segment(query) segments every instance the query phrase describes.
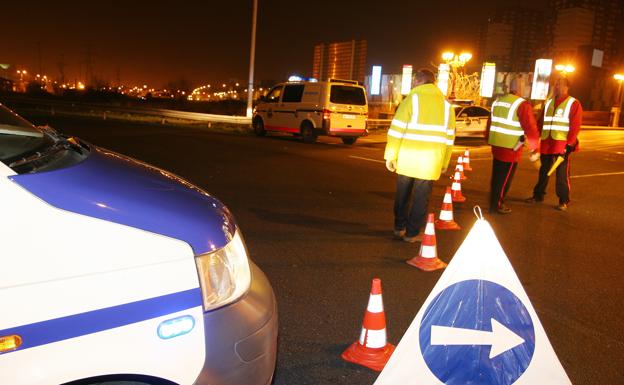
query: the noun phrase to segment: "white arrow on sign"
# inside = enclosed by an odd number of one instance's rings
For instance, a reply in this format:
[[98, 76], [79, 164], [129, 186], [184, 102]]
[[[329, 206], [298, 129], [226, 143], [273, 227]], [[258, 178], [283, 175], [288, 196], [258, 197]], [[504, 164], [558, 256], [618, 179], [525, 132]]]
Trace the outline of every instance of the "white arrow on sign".
[[458, 328], [434, 325], [431, 328], [431, 345], [491, 345], [489, 358], [491, 359], [525, 342], [525, 340], [503, 325], [496, 320], [491, 318], [492, 331], [487, 331]]

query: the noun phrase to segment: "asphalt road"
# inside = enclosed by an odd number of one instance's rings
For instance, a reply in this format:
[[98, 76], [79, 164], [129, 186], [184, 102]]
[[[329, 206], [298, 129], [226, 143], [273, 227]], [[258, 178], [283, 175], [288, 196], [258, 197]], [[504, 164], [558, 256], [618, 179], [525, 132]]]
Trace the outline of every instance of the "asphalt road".
[[[252, 257], [270, 278], [278, 299], [280, 319], [279, 354], [274, 384], [373, 384], [378, 373], [343, 361], [339, 354], [358, 338], [372, 278], [379, 277], [382, 281], [389, 342], [397, 344], [442, 272], [423, 272], [404, 263], [417, 254], [420, 246], [392, 239], [392, 209], [395, 178], [383, 166], [384, 136], [367, 137], [350, 147], [333, 138], [322, 138], [316, 145], [306, 145], [289, 136], [260, 138], [252, 136], [220, 134], [194, 129], [57, 118], [36, 120], [40, 123], [48, 122], [64, 133], [77, 135], [93, 143], [135, 157], [177, 173], [215, 195], [230, 207], [243, 231]], [[514, 211], [506, 216], [486, 216], [517, 273], [569, 378], [577, 385], [614, 385], [624, 383], [624, 282], [624, 220], [624, 132], [588, 131], [581, 134], [581, 151], [572, 157], [572, 203], [568, 212], [558, 212], [552, 179], [544, 204], [530, 205], [521, 201], [530, 195], [537, 174], [526, 158], [521, 163], [506, 202]], [[455, 207], [455, 217], [463, 229], [457, 232], [437, 231], [438, 255], [448, 263], [474, 222], [473, 205], [480, 205], [486, 211], [491, 162], [488, 147], [478, 140], [457, 141], [458, 150], [470, 147], [472, 170], [461, 187], [468, 201]], [[447, 178], [435, 183], [430, 209], [438, 215]]]

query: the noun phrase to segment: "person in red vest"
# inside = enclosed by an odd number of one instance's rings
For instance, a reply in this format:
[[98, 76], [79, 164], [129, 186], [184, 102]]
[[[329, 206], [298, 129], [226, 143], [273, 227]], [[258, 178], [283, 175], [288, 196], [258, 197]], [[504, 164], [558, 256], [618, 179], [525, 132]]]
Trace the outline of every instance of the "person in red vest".
[[556, 193], [559, 199], [559, 204], [555, 207], [561, 211], [567, 211], [570, 201], [570, 154], [578, 150], [578, 136], [582, 122], [582, 107], [580, 102], [569, 95], [570, 80], [565, 77], [559, 77], [555, 83], [553, 90], [553, 97], [547, 100], [544, 107], [544, 112], [541, 122], [541, 141], [540, 152], [541, 164], [538, 181], [534, 188], [532, 197], [525, 199], [527, 203], [543, 202], [549, 177], [548, 173], [558, 157], [562, 155], [563, 161], [556, 169]]
[[491, 108], [492, 112], [486, 130], [486, 138], [491, 147], [493, 159], [490, 189], [490, 200], [489, 213], [509, 214], [512, 210], [503, 202], [509, 188], [522, 153], [523, 146], [527, 142], [530, 152], [536, 156], [539, 145], [539, 134], [532, 105], [527, 101], [519, 96], [517, 79], [512, 79], [509, 86], [504, 85], [504, 90], [508, 92], [496, 99]]

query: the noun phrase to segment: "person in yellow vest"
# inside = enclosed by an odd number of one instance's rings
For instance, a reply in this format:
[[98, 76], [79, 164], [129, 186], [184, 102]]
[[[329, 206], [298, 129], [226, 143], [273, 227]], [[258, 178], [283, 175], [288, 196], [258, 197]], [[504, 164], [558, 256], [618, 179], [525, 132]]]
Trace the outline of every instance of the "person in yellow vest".
[[565, 77], [559, 77], [555, 83], [553, 90], [553, 96], [545, 102], [541, 128], [541, 141], [540, 150], [541, 164], [538, 181], [535, 186], [531, 198], [525, 199], [527, 203], [543, 202], [549, 177], [548, 173], [553, 164], [559, 156], [563, 157], [563, 161], [556, 169], [556, 193], [560, 203], [555, 207], [561, 211], [567, 211], [570, 200], [570, 154], [578, 149], [578, 136], [582, 122], [582, 107], [580, 101], [570, 96], [569, 91], [570, 81]]
[[433, 71], [422, 69], [415, 73], [415, 86], [399, 105], [387, 134], [387, 142], [384, 157], [388, 171], [397, 172], [397, 183], [394, 207], [394, 235], [408, 242], [418, 242], [422, 240], [421, 229], [425, 227], [429, 199], [434, 181], [439, 179], [441, 174], [445, 172], [449, 164], [455, 137], [455, 115], [451, 105], [434, 83], [435, 79]]
[[510, 187], [525, 143], [527, 144], [532, 154], [531, 160], [536, 161], [538, 156], [539, 134], [532, 106], [528, 101], [518, 96], [518, 83], [516, 79], [512, 79], [509, 86], [505, 85], [504, 90], [508, 92], [495, 100], [491, 109], [491, 116], [486, 131], [486, 136], [491, 148], [493, 159], [490, 189], [490, 200], [489, 213], [507, 214], [511, 212], [510, 208], [504, 204], [504, 199]]

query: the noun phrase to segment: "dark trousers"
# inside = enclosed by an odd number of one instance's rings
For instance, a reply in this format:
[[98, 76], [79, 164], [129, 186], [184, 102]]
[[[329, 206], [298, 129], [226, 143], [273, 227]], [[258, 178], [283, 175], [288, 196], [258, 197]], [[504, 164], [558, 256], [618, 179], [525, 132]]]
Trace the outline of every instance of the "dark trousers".
[[[556, 193], [559, 199], [559, 203], [568, 203], [570, 200], [570, 182], [569, 175], [570, 169], [569, 156], [556, 168]], [[536, 200], [541, 201], [544, 199], [549, 178], [547, 174], [555, 160], [560, 155], [556, 154], [541, 154], [540, 158], [541, 162], [541, 166], [539, 172], [539, 178], [537, 183], [534, 188], [533, 195]]]
[[517, 162], [506, 162], [495, 159], [494, 158], [492, 166], [492, 171], [490, 191], [490, 204], [489, 208], [491, 212], [501, 207], [504, 202], [504, 199], [511, 185], [511, 183], [517, 167]]
[[395, 218], [394, 225], [395, 230], [406, 230], [406, 236], [415, 236], [426, 223], [429, 198], [432, 190], [433, 180], [423, 180], [402, 175], [397, 175], [397, 185], [395, 198], [394, 211]]

